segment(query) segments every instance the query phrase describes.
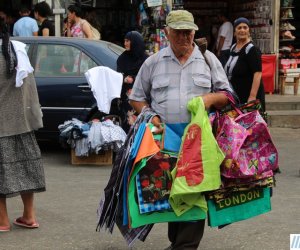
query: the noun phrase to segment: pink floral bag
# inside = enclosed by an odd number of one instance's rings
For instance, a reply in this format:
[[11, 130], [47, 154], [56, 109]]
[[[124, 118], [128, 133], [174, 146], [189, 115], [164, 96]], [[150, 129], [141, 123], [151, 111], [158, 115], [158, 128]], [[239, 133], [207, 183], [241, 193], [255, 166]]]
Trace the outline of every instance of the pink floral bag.
[[233, 107], [237, 113], [237, 117], [231, 117], [227, 114], [217, 115], [218, 125], [216, 139], [220, 148], [226, 155], [224, 160], [221, 165], [221, 175], [227, 178], [248, 178], [255, 177], [255, 179], [261, 179], [273, 176], [273, 171], [278, 169], [278, 152], [272, 140], [266, 123], [260, 114], [258, 110], [256, 110], [246, 113], [244, 113], [236, 107], [232, 100], [230, 100]]

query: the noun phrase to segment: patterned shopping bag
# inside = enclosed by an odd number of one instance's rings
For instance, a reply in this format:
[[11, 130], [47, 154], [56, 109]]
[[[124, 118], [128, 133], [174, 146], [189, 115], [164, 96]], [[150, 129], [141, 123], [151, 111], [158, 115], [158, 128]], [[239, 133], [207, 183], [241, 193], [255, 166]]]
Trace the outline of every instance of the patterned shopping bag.
[[[274, 175], [271, 173], [277, 169], [278, 169], [278, 152], [272, 140], [266, 123], [257, 110], [245, 114], [241, 114], [236, 118], [232, 118], [225, 114], [219, 118], [219, 132], [216, 137], [219, 146], [225, 154], [225, 159], [222, 163], [221, 168], [221, 175], [227, 178], [247, 178], [261, 175], [265, 177]], [[270, 173], [267, 175], [262, 175], [265, 173]]]
[[178, 157], [174, 157], [166, 153], [159, 152], [155, 155], [147, 160], [146, 164], [140, 171], [136, 176], [136, 180], [138, 199], [140, 213], [145, 213], [167, 209], [171, 209], [168, 201], [171, 188], [172, 184], [171, 172], [175, 165]]

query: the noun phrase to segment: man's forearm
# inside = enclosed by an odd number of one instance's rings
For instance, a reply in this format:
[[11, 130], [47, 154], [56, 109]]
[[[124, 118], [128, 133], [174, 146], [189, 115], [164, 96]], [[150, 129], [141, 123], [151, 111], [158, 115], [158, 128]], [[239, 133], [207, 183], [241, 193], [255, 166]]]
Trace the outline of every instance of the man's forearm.
[[216, 109], [220, 109], [225, 106], [228, 102], [228, 98], [225, 93], [219, 92], [221, 93], [210, 93], [203, 96], [202, 97], [203, 101], [205, 105], [206, 110], [207, 110], [212, 107], [215, 107]]

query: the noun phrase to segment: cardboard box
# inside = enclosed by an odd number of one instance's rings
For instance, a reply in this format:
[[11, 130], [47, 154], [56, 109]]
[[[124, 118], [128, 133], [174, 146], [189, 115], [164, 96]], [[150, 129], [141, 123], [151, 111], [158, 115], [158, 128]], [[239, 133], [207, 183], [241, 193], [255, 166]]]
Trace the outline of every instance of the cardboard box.
[[99, 154], [92, 154], [88, 156], [85, 156], [79, 157], [75, 155], [75, 150], [73, 149], [71, 149], [71, 164], [76, 165], [100, 165], [98, 166], [105, 165], [112, 165], [113, 159], [113, 154], [112, 150], [107, 151], [99, 152]]

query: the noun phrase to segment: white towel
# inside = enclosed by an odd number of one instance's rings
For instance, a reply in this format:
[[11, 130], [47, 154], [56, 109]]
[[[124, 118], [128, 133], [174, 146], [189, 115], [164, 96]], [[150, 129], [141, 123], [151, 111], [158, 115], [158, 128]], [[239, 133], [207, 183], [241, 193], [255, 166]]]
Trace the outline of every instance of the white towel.
[[17, 72], [16, 73], [16, 87], [21, 87], [23, 83], [23, 79], [24, 79], [29, 75], [27, 74], [33, 73], [34, 70], [30, 62], [25, 48], [26, 46], [27, 45], [23, 43], [18, 41], [11, 41], [14, 47], [16, 54], [18, 62], [18, 64], [16, 68]]
[[94, 96], [97, 102], [98, 109], [104, 113], [109, 114], [110, 110], [111, 102], [114, 98], [119, 98], [121, 93], [122, 86], [123, 80], [123, 75], [107, 67], [103, 66], [98, 66], [88, 70], [85, 74], [85, 76], [90, 86]]

